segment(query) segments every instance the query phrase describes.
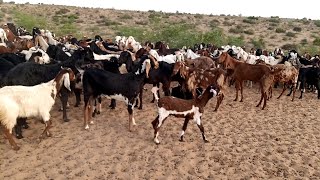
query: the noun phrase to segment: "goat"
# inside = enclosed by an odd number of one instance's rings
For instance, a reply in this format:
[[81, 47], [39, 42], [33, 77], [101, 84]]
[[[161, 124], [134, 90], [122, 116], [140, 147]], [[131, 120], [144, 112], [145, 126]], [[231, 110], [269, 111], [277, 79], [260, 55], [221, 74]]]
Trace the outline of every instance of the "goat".
[[305, 93], [306, 84], [314, 86], [316, 86], [316, 88], [318, 92], [318, 99], [320, 99], [320, 68], [316, 67], [307, 67], [303, 68], [300, 68], [299, 71], [298, 81], [301, 82], [300, 85], [301, 94], [299, 98], [300, 99], [302, 99], [303, 95], [304, 91]]
[[256, 107], [260, 106], [262, 102], [263, 99], [264, 101], [262, 109], [262, 110], [266, 107], [267, 93], [269, 89], [273, 84], [274, 78], [274, 74], [280, 71], [278, 68], [274, 67], [269, 67], [265, 65], [253, 65], [241, 62], [236, 60], [229, 55], [225, 52], [223, 52], [217, 59], [218, 63], [223, 63], [225, 68], [234, 70], [232, 77], [235, 79], [236, 83], [236, 97], [234, 101], [238, 101], [238, 92], [240, 89], [241, 95], [240, 103], [241, 102], [243, 101], [243, 81], [246, 80], [250, 80], [256, 82], [258, 82], [261, 90], [261, 97], [260, 101]]
[[135, 105], [135, 102], [144, 85], [146, 61], [140, 63], [137, 70], [133, 72], [125, 74], [116, 74], [106, 71], [99, 69], [89, 69], [84, 72], [83, 77], [83, 90], [85, 107], [84, 114], [84, 123], [85, 129], [89, 129], [89, 125], [88, 122], [93, 123], [89, 114], [92, 114], [92, 101], [100, 95], [105, 95], [111, 98], [126, 102], [129, 118], [129, 129], [131, 132], [131, 123], [135, 126], [135, 121], [133, 117], [133, 109]]
[[6, 43], [4, 42], [8, 41], [8, 39], [6, 33], [4, 29], [0, 28], [0, 39], [2, 43]]
[[204, 108], [208, 101], [219, 93], [219, 89], [217, 85], [212, 85], [207, 87], [203, 93], [203, 94], [196, 98], [191, 100], [186, 100], [177, 98], [170, 96], [166, 96], [159, 99], [157, 95], [157, 87], [152, 87], [152, 91], [157, 101], [157, 108], [158, 114], [154, 121], [152, 121], [152, 125], [154, 130], [154, 142], [157, 144], [161, 144], [158, 138], [159, 134], [159, 130], [161, 126], [169, 115], [172, 115], [176, 117], [185, 118], [180, 137], [180, 141], [183, 141], [183, 137], [190, 119], [194, 119], [201, 132], [204, 142], [210, 142], [205, 138], [204, 128], [201, 122], [201, 117], [204, 111]]
[[220, 91], [215, 109], [213, 111], [217, 111], [224, 97], [224, 93], [226, 78], [227, 72], [220, 68], [210, 68], [212, 69], [202, 70], [196, 70], [192, 72], [187, 80], [187, 85], [188, 89], [192, 92], [194, 98], [195, 96], [196, 98], [196, 92], [197, 88], [199, 88], [206, 89], [209, 85], [213, 84], [217, 84], [219, 87]]
[[[296, 88], [297, 83], [298, 79], [298, 71], [295, 67], [291, 65], [289, 66], [282, 64], [276, 64], [278, 65], [274, 65], [274, 67], [278, 68], [280, 71], [274, 74], [274, 83], [283, 83], [283, 88], [281, 94], [279, 95], [277, 99], [280, 99], [281, 95], [282, 96], [286, 89], [288, 85], [292, 85], [291, 88], [290, 93], [287, 95], [290, 96], [293, 91], [293, 94], [292, 101], [294, 101]], [[270, 86], [269, 92], [270, 94], [270, 99], [272, 96], [272, 86]], [[266, 62], [259, 60], [259, 63], [263, 64]], [[267, 65], [270, 67], [271, 67], [271, 65]]]
[[66, 88], [70, 90], [70, 81], [74, 80], [74, 75], [71, 69], [62, 69], [53, 80], [34, 86], [7, 86], [0, 89], [0, 120], [1, 124], [5, 127], [4, 130], [5, 135], [9, 141], [14, 150], [19, 150], [19, 146], [15, 142], [12, 137], [12, 128], [16, 125], [18, 117], [39, 117], [43, 120], [45, 124], [45, 128], [43, 132], [39, 138], [43, 138], [44, 134], [47, 134], [47, 136], [51, 136], [49, 129], [51, 128], [52, 122], [50, 119], [50, 111], [55, 102], [55, 98], [57, 94], [60, 90], [63, 84]]

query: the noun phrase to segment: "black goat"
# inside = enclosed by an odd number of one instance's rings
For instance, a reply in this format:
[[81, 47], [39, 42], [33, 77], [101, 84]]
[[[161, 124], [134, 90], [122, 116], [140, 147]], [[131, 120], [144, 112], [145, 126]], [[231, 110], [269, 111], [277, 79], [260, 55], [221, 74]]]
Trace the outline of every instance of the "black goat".
[[300, 68], [299, 70], [298, 81], [300, 82], [300, 86], [301, 94], [299, 98], [300, 99], [302, 99], [303, 93], [305, 92], [306, 84], [310, 85], [311, 86], [315, 86], [318, 92], [318, 99], [320, 99], [320, 68], [310, 67], [306, 67], [308, 68]]
[[94, 122], [90, 120], [92, 111], [93, 102], [97, 97], [101, 95], [105, 95], [111, 98], [117, 99], [123, 101], [127, 104], [127, 108], [129, 115], [129, 130], [131, 130], [131, 121], [135, 126], [135, 122], [133, 116], [133, 111], [135, 104], [135, 102], [143, 88], [145, 76], [145, 62], [141, 62], [136, 70], [132, 72], [125, 74], [116, 74], [106, 71], [99, 69], [89, 69], [84, 72], [83, 77], [83, 90], [85, 107], [84, 120], [84, 125], [86, 130], [90, 127], [88, 122], [92, 123]]
[[54, 59], [56, 61], [62, 61], [60, 62], [70, 59], [70, 57], [64, 52], [60, 46], [53, 45], [49, 45], [49, 46], [46, 52], [50, 58]]

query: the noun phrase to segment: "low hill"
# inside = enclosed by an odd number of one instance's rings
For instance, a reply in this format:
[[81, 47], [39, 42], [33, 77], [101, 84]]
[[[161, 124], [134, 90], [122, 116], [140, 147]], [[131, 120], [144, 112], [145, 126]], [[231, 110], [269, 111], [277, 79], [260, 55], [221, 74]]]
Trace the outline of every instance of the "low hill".
[[154, 41], [163, 40], [169, 43], [170, 47], [174, 47], [191, 46], [195, 43], [205, 42], [214, 44], [219, 46], [229, 44], [241, 46], [246, 46], [247, 50], [252, 47], [272, 50], [277, 47], [281, 47], [285, 49], [297, 49], [302, 53], [307, 51], [313, 54], [319, 53], [320, 49], [320, 20], [300, 19], [284, 19], [276, 16], [268, 18], [258, 17], [246, 17], [226, 15], [210, 15], [179, 13], [168, 13], [158, 12], [151, 10], [147, 12], [94, 8], [84, 8], [67, 6], [47, 5], [16, 4], [12, 3], [2, 3], [0, 10], [0, 21], [2, 24], [8, 22], [13, 22], [19, 26], [24, 26], [30, 31], [35, 26], [53, 31], [58, 36], [72, 34], [80, 39], [83, 36], [93, 37], [94, 35], [98, 34], [105, 38], [112, 38], [117, 35], [131, 35], [141, 42], [148, 40]]

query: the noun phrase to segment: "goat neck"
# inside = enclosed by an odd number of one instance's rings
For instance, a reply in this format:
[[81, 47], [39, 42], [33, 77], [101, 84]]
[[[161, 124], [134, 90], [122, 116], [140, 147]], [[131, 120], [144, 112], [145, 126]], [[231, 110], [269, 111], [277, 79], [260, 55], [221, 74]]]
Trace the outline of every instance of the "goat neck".
[[200, 96], [195, 98], [195, 100], [196, 106], [200, 108], [200, 109], [204, 108], [210, 99], [217, 94], [217, 92], [215, 93], [211, 92], [213, 89], [209, 86]]
[[[70, 91], [71, 91], [70, 86], [70, 81], [74, 81], [75, 80], [75, 76], [73, 72], [70, 68], [66, 68], [68, 69], [62, 69], [57, 75], [53, 81], [55, 85], [56, 93], [60, 91], [63, 85]], [[55, 93], [53, 98], [55, 98], [56, 94]]]

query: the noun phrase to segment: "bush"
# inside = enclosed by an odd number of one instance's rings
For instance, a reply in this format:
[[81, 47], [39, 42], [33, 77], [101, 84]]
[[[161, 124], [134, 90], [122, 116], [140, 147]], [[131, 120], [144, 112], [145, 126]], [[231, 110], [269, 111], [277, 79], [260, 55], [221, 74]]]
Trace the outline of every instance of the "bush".
[[260, 48], [261, 49], [265, 48], [265, 43], [263, 39], [261, 37], [259, 40], [253, 39], [251, 39], [251, 44], [256, 48]]
[[308, 43], [307, 39], [302, 39], [300, 43], [303, 45], [309, 44]]
[[298, 46], [295, 44], [286, 44], [282, 46], [281, 45], [281, 49], [288, 50], [297, 49]]
[[313, 45], [320, 46], [320, 38], [318, 37], [313, 40]]
[[302, 28], [300, 27], [295, 27], [294, 26], [293, 31], [300, 32], [302, 31]]
[[246, 34], [251, 35], [255, 34], [253, 33], [255, 32], [251, 29], [247, 30], [242, 31]]
[[266, 20], [273, 23], [278, 23], [276, 24], [280, 23], [280, 18], [277, 16], [270, 16], [272, 17]]
[[247, 19], [256, 20], [260, 19], [259, 18], [254, 16], [250, 16], [248, 17], [247, 18]]
[[65, 14], [69, 12], [70, 12], [70, 10], [65, 8], [61, 8], [63, 9], [59, 9], [59, 10], [55, 12], [55, 14], [60, 15], [61, 14]]
[[288, 32], [287, 31], [286, 36], [291, 37], [295, 37], [295, 33], [291, 32]]
[[118, 22], [105, 19], [104, 21], [104, 25], [107, 26], [120, 25], [122, 24]]
[[278, 33], [285, 33], [286, 31], [284, 29], [280, 28], [276, 28], [275, 32]]
[[148, 22], [146, 21], [136, 21], [134, 22], [138, 25], [148, 25]]
[[246, 23], [251, 24], [255, 24], [257, 22], [253, 19], [243, 19], [243, 22]]
[[200, 19], [204, 18], [203, 17], [203, 15], [199, 14], [195, 14], [194, 17]]
[[133, 17], [127, 14], [122, 14], [124, 15], [119, 16], [119, 19], [133, 19]]
[[315, 20], [314, 23], [317, 27], [320, 27], [320, 20]]
[[230, 33], [239, 34], [243, 32], [242, 28], [230, 28], [229, 31]]

